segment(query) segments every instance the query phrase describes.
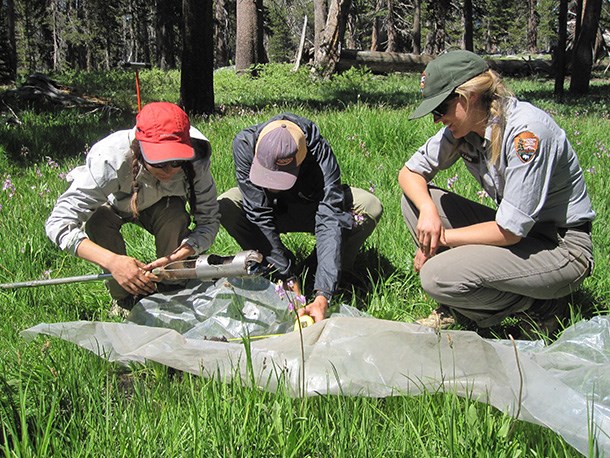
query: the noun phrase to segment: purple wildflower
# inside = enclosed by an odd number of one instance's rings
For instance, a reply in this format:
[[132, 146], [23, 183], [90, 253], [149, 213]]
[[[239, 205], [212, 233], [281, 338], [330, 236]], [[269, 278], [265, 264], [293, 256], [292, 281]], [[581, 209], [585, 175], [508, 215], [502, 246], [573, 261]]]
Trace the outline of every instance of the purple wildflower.
[[10, 199], [11, 198], [15, 195], [16, 189], [11, 179], [10, 175], [7, 175], [7, 176], [3, 184], [2, 190], [4, 191], [8, 191], [8, 195]]
[[482, 190], [478, 191], [477, 190], [477, 195], [480, 201], [482, 202], [485, 198], [489, 197], [488, 193], [486, 191]]
[[451, 189], [453, 188], [455, 183], [458, 179], [458, 175], [455, 175], [447, 180], [447, 186], [450, 190]]
[[51, 157], [47, 156], [46, 157], [47, 163], [50, 168], [59, 168], [59, 164], [52, 159]]
[[352, 214], [354, 219], [353, 223], [353, 227], [361, 226], [360, 225], [364, 223], [365, 218], [363, 214], [358, 213], [354, 211], [352, 211]]
[[372, 182], [370, 182], [369, 190], [371, 193], [375, 193], [375, 184]]
[[284, 299], [286, 295], [286, 292], [284, 288], [283, 283], [281, 280], [279, 280], [275, 287], [275, 291], [278, 296], [282, 299]]

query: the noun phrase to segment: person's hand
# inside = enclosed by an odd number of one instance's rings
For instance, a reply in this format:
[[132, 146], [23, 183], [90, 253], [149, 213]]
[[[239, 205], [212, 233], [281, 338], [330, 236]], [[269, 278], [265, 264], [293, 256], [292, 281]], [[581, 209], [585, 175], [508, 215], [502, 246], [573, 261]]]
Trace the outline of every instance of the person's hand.
[[325, 316], [328, 309], [328, 300], [323, 296], [319, 295], [309, 304], [297, 310], [298, 316], [308, 315], [313, 318], [316, 323], [323, 320]]
[[163, 267], [171, 262], [179, 261], [184, 259], [195, 254], [194, 250], [191, 246], [187, 244], [183, 244], [175, 250], [170, 255], [162, 257], [142, 267], [147, 271], [152, 271], [153, 269]]
[[436, 208], [431, 208], [430, 211], [422, 210], [418, 219], [416, 230], [417, 239], [419, 248], [426, 259], [434, 255], [439, 247], [444, 243], [444, 228]]
[[156, 276], [146, 270], [144, 263], [134, 258], [123, 255], [115, 255], [112, 260], [108, 269], [120, 286], [134, 296], [139, 295], [146, 295], [154, 293], [156, 290], [155, 280]]
[[418, 248], [415, 255], [413, 262], [414, 270], [418, 273], [419, 273], [424, 264], [431, 256], [426, 256], [421, 249]]

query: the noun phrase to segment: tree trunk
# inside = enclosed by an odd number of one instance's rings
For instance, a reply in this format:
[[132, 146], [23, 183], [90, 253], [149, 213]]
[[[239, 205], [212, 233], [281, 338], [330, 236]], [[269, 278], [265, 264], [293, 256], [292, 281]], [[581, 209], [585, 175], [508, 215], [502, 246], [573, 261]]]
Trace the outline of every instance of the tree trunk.
[[383, 0], [376, 0], [375, 7], [373, 14], [373, 18], [371, 38], [371, 42], [370, 51], [380, 51], [380, 46], [379, 39], [380, 41], [381, 24], [382, 22], [379, 14], [383, 7]]
[[158, 67], [164, 70], [176, 68], [176, 58], [174, 50], [175, 44], [175, 37], [174, 33], [175, 27], [176, 12], [173, 6], [173, 2], [169, 0], [156, 0], [156, 34], [157, 56], [157, 63]]
[[223, 67], [229, 65], [230, 58], [229, 53], [229, 40], [228, 42], [229, 21], [228, 12], [226, 6], [226, 0], [215, 0], [214, 26], [215, 32], [214, 31], [215, 43], [215, 68]]
[[182, 0], [184, 29], [180, 97], [182, 106], [188, 114], [195, 115], [210, 114], [214, 112], [213, 67], [214, 62], [213, 49], [213, 0]]
[[242, 73], [252, 70], [252, 66], [265, 62], [264, 56], [263, 39], [262, 4], [262, 0], [237, 0], [237, 25], [236, 48], [236, 73]]
[[558, 23], [558, 42], [554, 52], [555, 77], [554, 92], [555, 97], [558, 101], [562, 101], [564, 93], [564, 87], [566, 64], [567, 25], [568, 15], [568, 0], [560, 0]]
[[581, 24], [582, 26], [583, 6], [584, 0], [576, 0], [576, 9], [574, 17], [575, 17], [574, 43], [580, 34]]
[[583, 19], [581, 24], [580, 33], [576, 38], [572, 59], [572, 69], [578, 69], [578, 71], [573, 71], [570, 83], [570, 94], [588, 94], [593, 62], [593, 55], [602, 4], [601, 0], [587, 0], [584, 5], [583, 15]]
[[387, 37], [388, 35], [386, 51], [391, 52], [396, 52], [398, 47], [397, 40], [398, 42], [398, 37], [394, 15], [394, 0], [387, 0], [388, 10], [387, 19], [386, 21]]
[[527, 39], [527, 44], [529, 52], [533, 54], [537, 53], [537, 32], [539, 21], [539, 15], [536, 9], [537, 0], [528, 0], [529, 12], [528, 16]]
[[463, 11], [464, 28], [463, 43], [463, 47], [465, 50], [474, 51], [473, 32], [473, 11], [472, 0], [464, 0]]
[[411, 33], [413, 53], [416, 54], [421, 54], [421, 0], [414, 0], [413, 24]]
[[314, 0], [314, 56], [318, 54], [321, 41], [322, 43], [327, 17], [327, 5], [326, 0]]
[[0, 3], [0, 31], [2, 31], [4, 36], [0, 40], [2, 47], [0, 53], [0, 83], [12, 83], [16, 81], [17, 73], [17, 59], [16, 46], [15, 23], [15, 6], [13, 0], [9, 0], [5, 3]]
[[341, 45], [345, 31], [345, 25], [351, 1], [349, 0], [332, 0], [330, 6], [327, 21], [325, 27], [324, 36], [319, 49], [315, 56], [315, 65], [319, 70], [322, 76], [327, 77], [334, 73], [336, 65], [340, 57]]

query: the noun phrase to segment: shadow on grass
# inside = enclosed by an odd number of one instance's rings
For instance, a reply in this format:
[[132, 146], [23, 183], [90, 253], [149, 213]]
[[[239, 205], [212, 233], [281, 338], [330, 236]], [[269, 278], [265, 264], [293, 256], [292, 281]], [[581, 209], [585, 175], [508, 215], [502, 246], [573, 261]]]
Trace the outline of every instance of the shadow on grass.
[[[77, 109], [64, 109], [57, 111], [50, 112], [30, 111], [16, 114], [12, 119], [5, 113], [0, 114], [0, 147], [4, 149], [8, 160], [18, 166], [26, 166], [42, 161], [47, 156], [58, 162], [86, 152], [90, 146], [113, 131], [131, 128], [135, 123], [135, 115], [127, 110], [112, 109], [106, 110], [102, 109], [90, 112], [82, 112]], [[25, 119], [20, 119], [22, 115]]]

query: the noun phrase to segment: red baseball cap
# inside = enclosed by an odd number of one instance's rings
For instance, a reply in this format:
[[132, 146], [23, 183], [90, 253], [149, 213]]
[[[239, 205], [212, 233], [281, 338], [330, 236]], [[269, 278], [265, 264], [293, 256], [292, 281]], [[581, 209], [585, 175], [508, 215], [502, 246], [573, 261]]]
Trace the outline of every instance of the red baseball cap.
[[155, 164], [179, 160], [188, 161], [194, 159], [195, 153], [190, 141], [190, 124], [187, 114], [177, 105], [167, 102], [154, 102], [145, 105], [136, 117], [136, 130], [135, 137], [139, 141], [142, 154], [146, 163]]

